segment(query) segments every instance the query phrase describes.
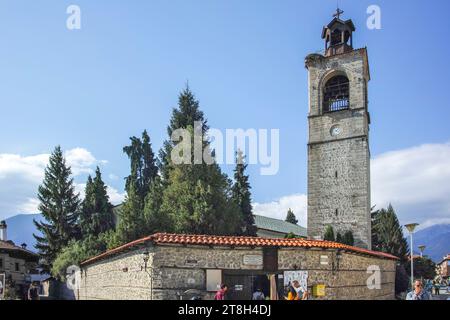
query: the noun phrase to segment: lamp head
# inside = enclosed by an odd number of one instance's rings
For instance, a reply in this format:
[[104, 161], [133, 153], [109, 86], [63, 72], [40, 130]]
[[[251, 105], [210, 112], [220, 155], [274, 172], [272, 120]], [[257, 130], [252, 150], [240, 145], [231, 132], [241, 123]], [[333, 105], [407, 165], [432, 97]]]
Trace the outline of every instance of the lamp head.
[[413, 233], [415, 229], [419, 224], [417, 223], [413, 223], [409, 224], [406, 224], [405, 226], [410, 233]]

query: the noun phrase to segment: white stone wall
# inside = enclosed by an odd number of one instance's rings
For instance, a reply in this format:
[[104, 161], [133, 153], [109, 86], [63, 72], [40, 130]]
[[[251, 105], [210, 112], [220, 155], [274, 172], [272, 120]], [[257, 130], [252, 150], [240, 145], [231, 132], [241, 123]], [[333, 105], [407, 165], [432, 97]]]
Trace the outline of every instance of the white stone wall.
[[[79, 299], [136, 299], [177, 300], [183, 292], [192, 289], [200, 291], [205, 299], [212, 299], [215, 292], [206, 292], [206, 270], [211, 269], [261, 271], [263, 266], [250, 266], [244, 264], [244, 255], [262, 255], [262, 248], [235, 248], [199, 246], [166, 246], [148, 247], [151, 258], [146, 271], [143, 267], [142, 256], [143, 248], [103, 260], [83, 267], [81, 286], [79, 292]], [[279, 272], [296, 269], [309, 271], [309, 277], [308, 284], [310, 288], [315, 284], [325, 284], [327, 296], [322, 299], [394, 299], [395, 265], [397, 261], [343, 253], [338, 263], [336, 250], [320, 250], [299, 248], [287, 249], [283, 248], [278, 250], [278, 262]], [[371, 290], [367, 288], [366, 282], [369, 275], [366, 268], [371, 265], [379, 266], [381, 273], [381, 285], [379, 290]], [[327, 256], [328, 264], [321, 264], [321, 256]], [[122, 271], [126, 268], [127, 272]]]

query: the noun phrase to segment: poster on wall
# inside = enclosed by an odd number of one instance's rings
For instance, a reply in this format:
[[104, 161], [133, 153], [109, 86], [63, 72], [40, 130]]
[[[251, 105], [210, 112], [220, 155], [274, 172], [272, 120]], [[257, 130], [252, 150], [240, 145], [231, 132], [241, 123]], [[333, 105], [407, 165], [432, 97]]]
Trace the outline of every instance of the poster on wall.
[[4, 300], [4, 296], [6, 284], [5, 281], [6, 279], [5, 274], [0, 274], [0, 300]]
[[283, 276], [284, 278], [284, 286], [287, 287], [294, 281], [296, 280], [298, 281], [303, 292], [307, 292], [307, 287], [308, 271], [301, 271], [295, 270], [297, 271], [285, 271]]

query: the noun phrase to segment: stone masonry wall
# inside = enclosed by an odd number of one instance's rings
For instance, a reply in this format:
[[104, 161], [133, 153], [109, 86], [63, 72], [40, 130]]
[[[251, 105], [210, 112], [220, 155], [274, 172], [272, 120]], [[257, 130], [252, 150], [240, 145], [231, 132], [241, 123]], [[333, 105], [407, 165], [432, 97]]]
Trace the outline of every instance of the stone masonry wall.
[[[309, 132], [308, 155], [308, 237], [322, 239], [327, 225], [333, 226], [335, 233], [352, 230], [355, 240], [355, 245], [371, 249], [370, 205], [370, 175], [369, 126], [369, 118], [367, 110], [367, 83], [369, 79], [365, 48], [349, 53], [326, 58], [321, 56], [313, 55], [307, 58], [307, 66], [309, 73]], [[328, 80], [337, 74], [345, 74], [350, 82], [350, 108], [341, 112], [322, 113], [322, 104], [323, 88]], [[341, 133], [337, 136], [331, 136], [331, 129], [335, 126], [341, 127]]]
[[[129, 252], [85, 266], [82, 272], [81, 286], [79, 290], [79, 299], [137, 299], [174, 300], [179, 299], [180, 295], [187, 290], [194, 289], [202, 293], [204, 299], [212, 299], [214, 292], [206, 292], [206, 269], [241, 270], [262, 270], [262, 266], [254, 266], [244, 265], [244, 255], [262, 255], [262, 248], [234, 248], [198, 246], [162, 246], [148, 247], [151, 257], [146, 271], [142, 259], [143, 248]], [[310, 289], [315, 284], [326, 284], [326, 299], [394, 299], [395, 269], [395, 261], [345, 253], [338, 260], [335, 250], [319, 250], [298, 248], [292, 249], [281, 248], [278, 253], [279, 272], [297, 269], [309, 271], [308, 285]], [[381, 273], [381, 289], [368, 290], [366, 283], [368, 278], [367, 268], [372, 265], [379, 266]], [[325, 255], [327, 264], [322, 264]]]

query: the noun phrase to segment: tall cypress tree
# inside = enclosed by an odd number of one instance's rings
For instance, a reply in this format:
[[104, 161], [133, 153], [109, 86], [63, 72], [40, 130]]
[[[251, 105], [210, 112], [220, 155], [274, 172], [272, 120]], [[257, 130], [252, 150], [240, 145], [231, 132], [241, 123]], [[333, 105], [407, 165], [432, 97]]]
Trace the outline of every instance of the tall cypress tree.
[[255, 225], [255, 221], [252, 210], [250, 186], [249, 181], [249, 177], [245, 173], [247, 166], [243, 152], [239, 150], [236, 157], [236, 166], [234, 170], [234, 179], [235, 181], [232, 190], [232, 197], [234, 201], [240, 209], [242, 217], [243, 225], [243, 234], [249, 236], [256, 236], [257, 229]]
[[294, 213], [291, 208], [289, 208], [287, 214], [285, 221], [293, 224], [298, 224], [298, 221]]
[[100, 169], [97, 167], [94, 179], [89, 176], [86, 184], [85, 193], [85, 198], [82, 203], [82, 207], [80, 217], [80, 228], [84, 237], [91, 235], [96, 236], [113, 228], [114, 225], [112, 205], [109, 201], [109, 197], [107, 193], [107, 188], [102, 178]]
[[122, 149], [126, 153], [130, 160], [131, 173], [126, 179], [126, 188], [127, 196], [120, 212], [116, 233], [118, 241], [122, 243], [132, 241], [147, 234], [148, 231], [152, 229], [148, 224], [148, 219], [150, 212], [146, 218], [145, 208], [146, 198], [150, 194], [151, 188], [155, 183], [158, 173], [155, 156], [152, 149], [148, 132], [144, 131], [141, 138], [131, 137], [131, 145], [127, 146]]
[[75, 192], [73, 181], [71, 177], [71, 169], [67, 166], [60, 146], [57, 146], [50, 157], [48, 165], [45, 170], [45, 177], [38, 190], [38, 197], [40, 201], [39, 210], [46, 222], [39, 222], [34, 219], [34, 224], [41, 235], [32, 234], [37, 241], [36, 247], [43, 261], [43, 269], [48, 272], [51, 270], [52, 263], [56, 257], [61, 251], [78, 233], [77, 224], [79, 205], [80, 204], [79, 197]]
[[149, 191], [150, 186], [152, 182], [158, 174], [158, 170], [155, 157], [151, 145], [150, 138], [146, 130], [143, 131], [141, 139], [137, 137], [130, 137], [131, 145], [123, 147], [124, 154], [125, 152], [130, 160], [131, 174], [126, 179], [126, 191], [128, 192], [130, 188], [130, 185], [133, 181], [137, 194], [141, 199], [143, 204], [145, 198]]

